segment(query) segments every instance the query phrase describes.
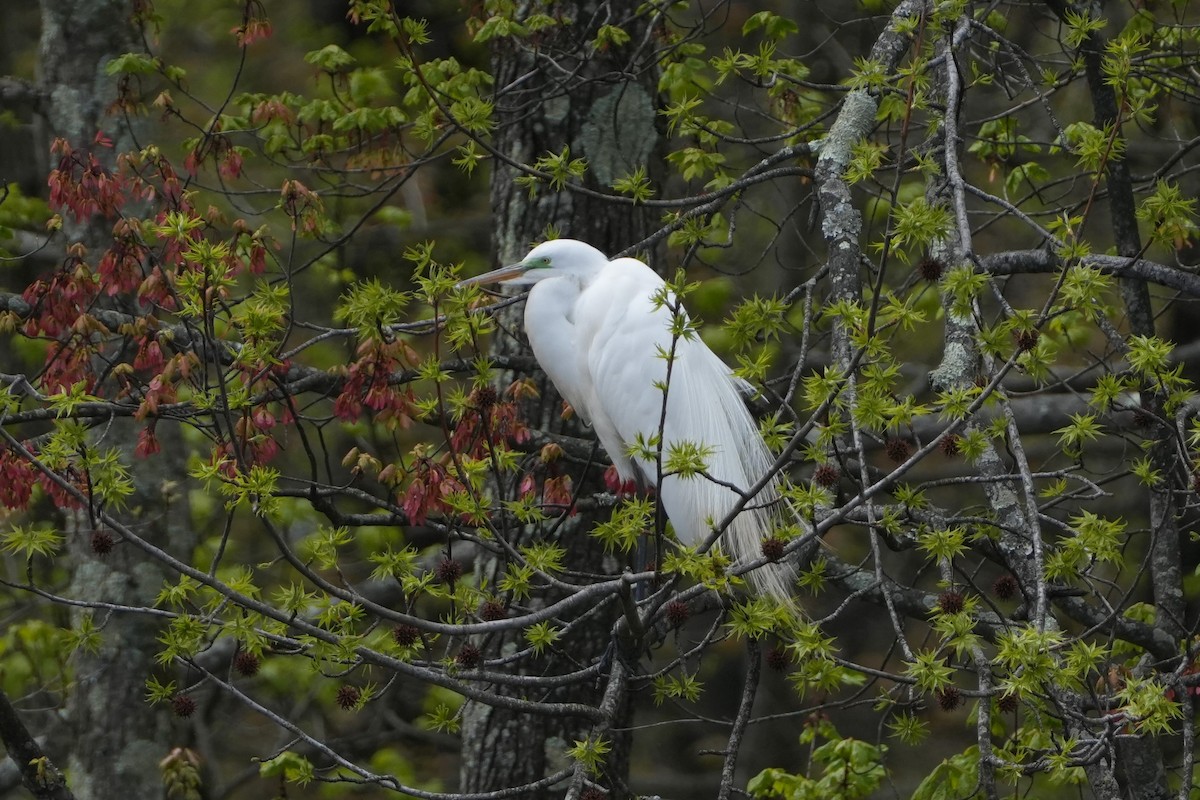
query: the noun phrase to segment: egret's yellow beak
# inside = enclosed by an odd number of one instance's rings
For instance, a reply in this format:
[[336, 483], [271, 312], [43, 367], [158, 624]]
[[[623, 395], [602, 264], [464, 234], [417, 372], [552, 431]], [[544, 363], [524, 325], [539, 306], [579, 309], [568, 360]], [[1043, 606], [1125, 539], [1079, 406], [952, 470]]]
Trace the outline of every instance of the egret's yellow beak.
[[457, 286], [461, 287], [471, 285], [499, 283], [515, 279], [523, 275], [530, 268], [523, 262], [517, 264], [506, 266], [469, 278], [464, 279], [458, 282]]

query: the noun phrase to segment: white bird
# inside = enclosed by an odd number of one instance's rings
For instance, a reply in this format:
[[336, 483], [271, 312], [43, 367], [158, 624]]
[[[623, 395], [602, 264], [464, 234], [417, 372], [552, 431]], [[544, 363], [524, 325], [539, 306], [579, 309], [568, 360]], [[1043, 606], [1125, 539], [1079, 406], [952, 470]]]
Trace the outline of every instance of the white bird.
[[[775, 463], [740, 395], [737, 380], [726, 365], [697, 337], [672, 335], [678, 300], [664, 289], [665, 281], [643, 262], [630, 258], [609, 259], [599, 250], [579, 240], [556, 239], [538, 245], [520, 262], [462, 281], [460, 285], [503, 282], [531, 286], [524, 314], [525, 329], [536, 359], [565, 400], [594, 430], [622, 480], [654, 488], [678, 538], [687, 545], [702, 542]], [[772, 477], [724, 530], [718, 543], [737, 564], [762, 557], [762, 543], [789, 513], [780, 495], [778, 479]], [[704, 475], [665, 474], [658, 487], [659, 457], [631, 457], [631, 446], [660, 436], [663, 462], [680, 442], [707, 448]], [[748, 575], [757, 590], [791, 605], [792, 570], [782, 563], [767, 563]], [[666, 411], [663, 416], [663, 385], [667, 387]], [[667, 353], [674, 353], [668, 380]]]

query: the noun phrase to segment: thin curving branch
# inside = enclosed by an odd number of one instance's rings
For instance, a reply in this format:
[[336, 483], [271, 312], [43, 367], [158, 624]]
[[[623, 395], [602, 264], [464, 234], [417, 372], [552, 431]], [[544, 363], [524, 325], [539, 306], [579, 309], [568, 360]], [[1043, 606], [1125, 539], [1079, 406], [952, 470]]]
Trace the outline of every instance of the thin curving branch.
[[[1121, 278], [1132, 278], [1179, 291], [1191, 297], [1200, 297], [1200, 275], [1139, 257], [1103, 255], [1090, 255], [1081, 260], [1081, 264]], [[1064, 268], [1064, 263], [1052, 252], [1040, 249], [1003, 251], [980, 257], [980, 267], [986, 272], [995, 276], [1034, 273], [1053, 273]]]
[[74, 800], [74, 796], [61, 773], [30, 734], [6, 694], [0, 689], [0, 737], [10, 757], [20, 770], [23, 785], [36, 797], [48, 800]]

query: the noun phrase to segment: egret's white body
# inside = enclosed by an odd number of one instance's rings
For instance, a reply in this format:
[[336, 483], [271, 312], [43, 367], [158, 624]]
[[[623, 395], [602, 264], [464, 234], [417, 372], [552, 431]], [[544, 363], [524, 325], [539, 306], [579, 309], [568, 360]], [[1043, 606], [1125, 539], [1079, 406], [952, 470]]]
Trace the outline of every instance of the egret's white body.
[[[674, 296], [662, 304], [664, 281], [645, 264], [633, 258], [608, 259], [602, 252], [580, 241], [559, 238], [536, 246], [521, 263], [470, 279], [464, 283], [508, 282], [532, 285], [524, 315], [525, 327], [534, 355], [563, 398], [592, 426], [623, 482], [655, 487], [659, 470], [656, 458], [632, 459], [629, 448], [640, 439], [648, 443], [662, 430], [661, 447], [664, 461], [673, 443], [687, 442], [710, 449], [704, 476], [665, 475], [657, 488], [660, 501], [680, 540], [690, 545], [704, 541], [761, 478], [769, 474], [774, 461], [740, 395], [737, 381], [728, 368], [698, 337], [672, 336]], [[719, 542], [737, 563], [761, 557], [761, 546], [786, 508], [780, 498], [778, 481], [772, 477], [724, 530]], [[751, 572], [750, 579], [759, 590], [790, 602], [790, 568], [769, 563]], [[668, 360], [661, 354], [674, 352], [668, 379]], [[663, 412], [663, 384], [667, 385], [665, 418]]]

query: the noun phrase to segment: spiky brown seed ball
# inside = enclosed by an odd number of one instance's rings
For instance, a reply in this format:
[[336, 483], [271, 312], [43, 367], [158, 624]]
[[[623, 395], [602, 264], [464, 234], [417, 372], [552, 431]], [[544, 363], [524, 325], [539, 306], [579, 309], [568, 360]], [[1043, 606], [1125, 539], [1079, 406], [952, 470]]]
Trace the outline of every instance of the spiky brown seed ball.
[[1036, 347], [1041, 333], [1036, 329], [1030, 330], [1019, 330], [1014, 332], [1015, 341], [1017, 348], [1021, 351], [1030, 351]]
[[184, 718], [190, 717], [198, 708], [197, 702], [189, 695], [180, 693], [173, 696], [171, 700], [171, 707], [174, 714], [179, 717]]
[[1003, 713], [1013, 713], [1019, 708], [1019, 697], [1015, 694], [1002, 694], [997, 701], [997, 708]]
[[455, 658], [457, 664], [464, 669], [472, 669], [478, 667], [482, 661], [482, 654], [478, 646], [468, 642], [462, 645]]
[[494, 598], [490, 598], [482, 603], [479, 608], [479, 616], [486, 621], [494, 621], [507, 618], [508, 613], [502, 602]]
[[1134, 411], [1134, 424], [1140, 428], [1149, 428], [1154, 426], [1156, 421], [1154, 415], [1142, 408], [1139, 408]]
[[817, 484], [826, 488], [830, 488], [836, 485], [839, 481], [841, 476], [838, 467], [828, 463], [819, 465], [814, 469], [813, 476], [813, 481]]
[[361, 697], [361, 692], [359, 688], [355, 686], [346, 684], [339, 687], [336, 694], [336, 701], [339, 707], [345, 710], [351, 710], [357, 705]]
[[885, 451], [889, 459], [896, 463], [904, 462], [911, 454], [911, 447], [908, 441], [899, 437], [890, 437], [885, 444]]
[[580, 794], [580, 800], [606, 800], [610, 796], [603, 790], [596, 787], [588, 787]]
[[927, 255], [919, 261], [916, 267], [916, 270], [920, 277], [929, 282], [935, 282], [940, 279], [945, 270], [945, 266], [942, 261]]
[[762, 541], [761, 546], [762, 555], [771, 561], [777, 561], [783, 557], [785, 549], [785, 541], [776, 537], [770, 537]]
[[475, 406], [480, 410], [486, 410], [494, 406], [497, 401], [498, 397], [496, 390], [490, 386], [486, 386], [475, 389]]
[[965, 604], [965, 598], [960, 592], [953, 590], [948, 590], [940, 594], [938, 598], [938, 606], [942, 613], [949, 614], [954, 614], [962, 611]]
[[962, 438], [957, 434], [950, 434], [943, 437], [939, 443], [939, 447], [942, 453], [948, 457], [953, 457], [958, 455], [961, 451], [961, 446]]
[[776, 671], [784, 671], [790, 665], [790, 657], [788, 651], [784, 648], [780, 646], [776, 646], [767, 653], [766, 662], [769, 668]]
[[948, 712], [952, 711], [960, 705], [962, 698], [961, 692], [956, 686], [949, 686], [935, 693], [941, 710]]
[[90, 544], [92, 549], [95, 554], [102, 556], [106, 555], [112, 551], [115, 545], [115, 538], [112, 533], [106, 530], [95, 530], [91, 537]]
[[1193, 479], [1193, 491], [1200, 495], [1200, 472], [1198, 472]]
[[459, 579], [463, 573], [463, 569], [461, 564], [451, 558], [443, 558], [435, 568], [435, 572], [436, 576], [441, 583], [451, 584]]
[[664, 611], [666, 619], [672, 627], [678, 627], [684, 624], [690, 616], [690, 609], [686, 602], [678, 600], [671, 600], [666, 605]]
[[410, 647], [416, 644], [420, 638], [420, 631], [416, 627], [406, 624], [401, 624], [393, 628], [392, 635], [396, 644], [402, 647]]
[[247, 677], [251, 677], [257, 674], [261, 665], [261, 660], [259, 656], [251, 652], [245, 650], [241, 650], [234, 656], [233, 663], [234, 669], [240, 674]]
[[996, 579], [993, 585], [993, 591], [997, 598], [1004, 600], [1012, 599], [1016, 594], [1019, 587], [1015, 578], [1011, 575], [1002, 575]]

